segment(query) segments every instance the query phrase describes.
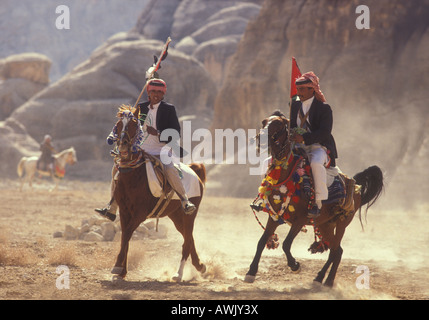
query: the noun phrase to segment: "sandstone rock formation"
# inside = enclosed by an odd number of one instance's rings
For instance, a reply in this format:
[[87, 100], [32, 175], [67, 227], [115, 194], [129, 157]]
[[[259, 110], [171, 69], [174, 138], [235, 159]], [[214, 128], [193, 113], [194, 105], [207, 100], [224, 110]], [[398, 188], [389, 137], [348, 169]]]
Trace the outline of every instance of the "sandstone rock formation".
[[0, 121], [0, 157], [1, 167], [0, 174], [4, 177], [17, 177], [16, 175], [17, 165], [21, 157], [26, 156], [34, 156], [38, 154], [39, 144], [29, 135], [24, 126], [12, 118], [9, 118], [5, 121]]
[[[78, 64], [86, 59], [94, 49], [115, 33], [122, 31], [128, 31], [134, 24], [148, 0], [127, 0], [126, 2], [115, 0], [91, 1], [82, 0], [68, 1], [46, 0], [39, 2], [28, 0], [15, 1], [11, 0], [3, 0], [0, 7], [0, 40], [1, 44], [0, 51], [0, 58], [23, 52], [39, 52], [49, 57], [53, 62], [50, 76], [51, 80], [56, 81]], [[60, 5], [67, 5], [70, 13], [70, 29], [56, 29], [56, 20], [61, 16], [55, 9]]]
[[25, 53], [8, 56], [4, 59], [0, 59], [0, 121], [6, 118], [18, 107], [30, 99], [34, 95], [46, 87], [49, 83], [49, 74], [52, 61], [47, 57], [43, 55], [35, 53]]
[[177, 49], [196, 58], [202, 62], [218, 86], [221, 86], [229, 61], [236, 49], [249, 21], [258, 15], [260, 8], [261, 0], [245, 0], [239, 1], [235, 0], [217, 1], [193, 0], [182, 1], [152, 0], [149, 4], [132, 31], [150, 38], [164, 40], [170, 35], [174, 41], [173, 46]]
[[29, 80], [36, 83], [45, 84], [45, 85], [49, 83], [49, 73], [52, 62], [47, 56], [41, 54], [33, 53], [25, 53], [23, 54], [18, 54], [10, 56], [4, 59], [0, 60], [0, 78], [6, 79], [15, 78], [21, 78]]

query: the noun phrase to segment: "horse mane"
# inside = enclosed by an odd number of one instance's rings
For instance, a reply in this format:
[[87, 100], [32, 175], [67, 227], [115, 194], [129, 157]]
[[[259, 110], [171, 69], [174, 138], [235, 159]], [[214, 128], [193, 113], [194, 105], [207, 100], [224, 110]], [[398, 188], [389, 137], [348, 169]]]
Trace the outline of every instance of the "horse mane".
[[75, 153], [75, 151], [74, 147], [70, 147], [70, 148], [64, 150], [54, 155], [57, 159], [58, 158], [64, 155], [65, 154], [70, 152]]
[[133, 106], [124, 104], [122, 104], [118, 109], [117, 117], [120, 118], [123, 116], [123, 113], [129, 111], [134, 114], [136, 110]]

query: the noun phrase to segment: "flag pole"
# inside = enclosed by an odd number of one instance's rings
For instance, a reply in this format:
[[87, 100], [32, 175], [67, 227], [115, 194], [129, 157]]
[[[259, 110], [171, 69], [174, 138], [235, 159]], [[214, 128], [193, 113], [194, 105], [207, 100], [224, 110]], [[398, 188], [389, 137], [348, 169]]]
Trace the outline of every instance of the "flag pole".
[[169, 36], [164, 45], [160, 55], [155, 64], [150, 72], [146, 82], [137, 99], [134, 105], [134, 108], [136, 108], [148, 84], [149, 80], [151, 80], [156, 71], [159, 70], [161, 62], [161, 61], [165, 59], [169, 44], [171, 42], [171, 38]]

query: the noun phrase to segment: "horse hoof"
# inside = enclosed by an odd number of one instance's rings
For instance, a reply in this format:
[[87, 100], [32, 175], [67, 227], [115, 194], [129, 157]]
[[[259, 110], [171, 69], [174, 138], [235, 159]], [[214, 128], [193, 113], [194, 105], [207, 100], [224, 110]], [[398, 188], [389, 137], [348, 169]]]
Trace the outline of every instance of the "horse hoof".
[[116, 267], [116, 266], [112, 268], [111, 273], [116, 275], [120, 275], [123, 271], [124, 268], [122, 267]]
[[301, 269], [300, 263], [297, 262], [294, 267], [290, 267], [291, 271], [292, 271], [292, 273], [296, 274], [300, 273]]
[[314, 289], [318, 289], [322, 288], [322, 283], [320, 281], [314, 280], [313, 280], [312, 284], [312, 288]]
[[311, 288], [316, 291], [318, 291], [322, 290], [322, 288], [323, 286], [321, 282], [316, 280], [317, 279], [314, 279], [311, 285]]
[[112, 275], [112, 280], [110, 281], [114, 284], [121, 283], [125, 281], [124, 278], [118, 275], [114, 275], [113, 277]]
[[244, 279], [244, 282], [249, 283], [253, 283], [255, 281], [256, 277], [257, 276], [254, 276], [247, 274]]
[[200, 271], [198, 271], [202, 274], [205, 274], [207, 270], [207, 268], [205, 264], [202, 264], [202, 267]]
[[182, 276], [177, 273], [172, 277], [173, 282], [174, 281], [177, 282], [181, 282], [182, 278]]

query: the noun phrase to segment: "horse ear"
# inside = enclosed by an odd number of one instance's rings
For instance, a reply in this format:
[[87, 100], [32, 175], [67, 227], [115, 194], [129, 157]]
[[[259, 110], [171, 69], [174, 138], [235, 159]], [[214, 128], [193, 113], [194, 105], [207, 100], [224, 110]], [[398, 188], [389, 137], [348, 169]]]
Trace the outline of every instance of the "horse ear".
[[140, 108], [136, 107], [133, 113], [136, 119], [139, 119], [139, 109]]
[[263, 128], [267, 125], [268, 121], [268, 119], [264, 119], [262, 122], [262, 126]]

